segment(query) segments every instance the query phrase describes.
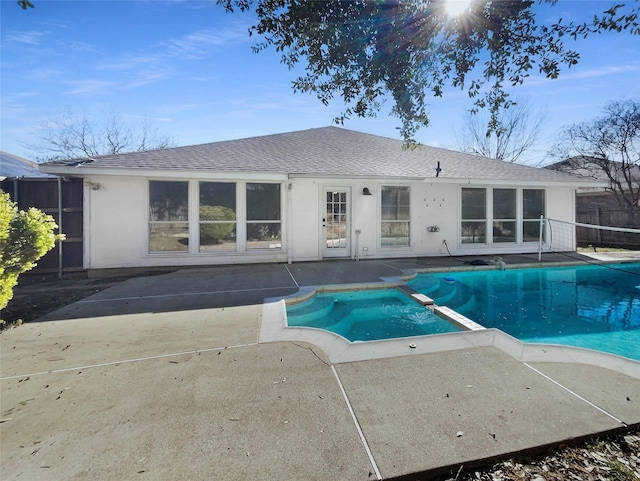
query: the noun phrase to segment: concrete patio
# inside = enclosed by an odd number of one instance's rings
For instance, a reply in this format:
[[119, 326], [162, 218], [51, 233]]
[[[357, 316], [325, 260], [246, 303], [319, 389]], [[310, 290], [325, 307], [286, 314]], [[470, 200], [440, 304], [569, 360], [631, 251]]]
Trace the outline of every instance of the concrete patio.
[[[378, 281], [420, 269], [461, 265], [455, 258], [380, 260], [199, 268], [130, 280], [1, 335], [1, 479], [159, 479], [163, 480], [210, 479], [303, 479], [307, 480], [430, 479], [512, 454], [640, 424], [640, 364], [607, 355], [609, 368], [586, 363], [591, 357], [572, 353], [574, 363], [563, 357], [519, 359], [500, 345], [470, 345], [464, 348], [430, 352], [420, 348], [362, 359], [336, 362], [318, 346], [303, 340], [265, 341], [261, 337], [264, 310], [263, 299], [293, 294], [302, 286]], [[509, 265], [538, 261], [535, 256], [504, 256]], [[564, 255], [544, 262], [567, 261]]]

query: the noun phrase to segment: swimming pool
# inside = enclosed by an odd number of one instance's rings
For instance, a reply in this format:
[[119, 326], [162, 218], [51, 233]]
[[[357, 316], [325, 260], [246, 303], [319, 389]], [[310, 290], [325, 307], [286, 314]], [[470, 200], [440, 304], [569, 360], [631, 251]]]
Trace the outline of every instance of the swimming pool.
[[420, 274], [407, 285], [430, 297], [439, 305], [445, 305], [487, 328], [497, 328], [525, 342], [539, 342], [584, 347], [640, 360], [640, 263], [633, 263], [547, 268], [534, 268], [507, 270], [491, 270], [430, 274]]
[[[446, 306], [487, 328], [497, 328], [525, 342], [537, 342], [582, 347], [615, 354], [640, 361], [640, 263], [591, 265], [500, 270], [483, 270], [422, 274], [407, 283], [407, 287], [433, 298], [438, 306]], [[293, 327], [312, 327], [334, 332], [353, 342], [400, 338], [454, 332], [462, 330], [425, 308], [397, 289], [380, 289], [317, 293], [307, 301], [286, 305], [287, 325]]]
[[377, 289], [341, 292], [321, 293], [304, 302], [287, 306], [287, 324], [290, 326], [319, 328], [334, 332], [353, 342], [426, 335], [460, 331], [461, 329], [438, 316], [396, 289]]

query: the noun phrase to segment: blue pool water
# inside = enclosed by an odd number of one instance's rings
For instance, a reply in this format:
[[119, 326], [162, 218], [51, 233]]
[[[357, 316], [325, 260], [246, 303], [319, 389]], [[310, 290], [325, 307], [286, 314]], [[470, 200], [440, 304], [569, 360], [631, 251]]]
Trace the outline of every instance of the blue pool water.
[[439, 305], [445, 305], [488, 328], [497, 328], [525, 342], [540, 342], [585, 347], [640, 360], [640, 262], [631, 264], [593, 265], [570, 267], [478, 271], [419, 275], [407, 284], [414, 289], [430, 297]]
[[457, 327], [449, 323], [395, 289], [381, 289], [318, 294], [309, 300], [298, 304], [287, 306], [287, 320], [289, 326], [315, 327], [331, 331], [340, 335], [351, 341], [366, 341], [461, 331]]

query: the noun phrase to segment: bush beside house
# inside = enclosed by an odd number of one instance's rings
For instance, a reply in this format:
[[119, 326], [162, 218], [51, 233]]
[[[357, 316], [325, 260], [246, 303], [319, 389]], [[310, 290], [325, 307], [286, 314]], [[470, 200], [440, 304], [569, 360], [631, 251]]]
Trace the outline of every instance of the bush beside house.
[[19, 275], [32, 269], [40, 258], [55, 246], [55, 242], [63, 238], [63, 235], [53, 233], [58, 227], [52, 217], [35, 208], [31, 208], [26, 211], [19, 211], [16, 204], [10, 200], [9, 195], [3, 192], [0, 196], [0, 310], [6, 306], [13, 296], [13, 287], [17, 284]]

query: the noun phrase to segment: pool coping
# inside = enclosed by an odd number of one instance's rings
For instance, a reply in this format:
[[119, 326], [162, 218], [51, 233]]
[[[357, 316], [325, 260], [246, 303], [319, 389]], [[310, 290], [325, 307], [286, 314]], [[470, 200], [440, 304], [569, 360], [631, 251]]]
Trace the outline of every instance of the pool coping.
[[[496, 328], [486, 328], [447, 333], [382, 340], [352, 342], [337, 334], [319, 328], [287, 326], [286, 301], [302, 302], [312, 297], [318, 290], [322, 292], [398, 288], [421, 273], [454, 272], [477, 270], [495, 270], [500, 267], [492, 264], [453, 269], [437, 268], [416, 269], [398, 276], [382, 278], [380, 282], [374, 282], [300, 287], [299, 291], [288, 296], [265, 299], [259, 335], [259, 343], [287, 341], [304, 342], [317, 346], [325, 353], [331, 363], [336, 364], [367, 360], [493, 346], [520, 362], [550, 362], [587, 364], [613, 370], [640, 380], [640, 362], [618, 355], [585, 348], [553, 344], [524, 342]], [[509, 269], [549, 267], [558, 267], [558, 263], [543, 263], [534, 265], [509, 265]], [[562, 264], [566, 266], [585, 264], [579, 262]], [[595, 264], [606, 264], [612, 261], [596, 261]], [[452, 313], [457, 314], [453, 309], [445, 308]]]

